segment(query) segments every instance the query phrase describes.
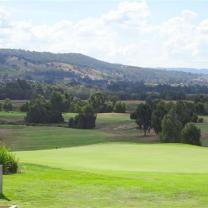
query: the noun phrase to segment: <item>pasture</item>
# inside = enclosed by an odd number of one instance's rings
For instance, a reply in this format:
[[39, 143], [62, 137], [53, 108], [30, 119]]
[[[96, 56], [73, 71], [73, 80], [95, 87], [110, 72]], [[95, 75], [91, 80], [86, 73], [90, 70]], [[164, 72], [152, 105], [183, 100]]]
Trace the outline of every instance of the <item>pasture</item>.
[[[129, 118], [129, 114], [125, 114], [107, 113], [108, 114], [98, 114], [96, 129], [90, 130], [70, 129], [66, 127], [50, 126], [37, 126], [15, 125], [5, 124], [0, 126], [1, 141], [12, 149], [21, 162], [21, 172], [17, 174], [4, 176], [4, 195], [0, 201], [0, 205], [16, 204], [23, 208], [34, 208], [55, 207], [59, 208], [72, 207], [78, 207], [83, 208], [88, 207], [101, 208], [99, 207], [118, 208], [136, 207], [147, 208], [187, 208], [192, 207], [203, 208], [207, 207], [208, 201], [208, 168], [206, 165], [208, 161], [208, 149], [205, 147], [199, 147], [190, 145], [176, 144], [159, 144], [157, 136], [153, 132], [145, 138], [143, 134]], [[24, 118], [24, 113], [8, 113], [2, 112], [1, 116], [8, 119]], [[205, 119], [205, 123], [197, 124], [202, 130], [203, 137], [202, 138], [204, 144], [206, 144], [206, 134], [208, 126], [208, 120]], [[64, 116], [65, 120], [75, 115], [67, 112]]]

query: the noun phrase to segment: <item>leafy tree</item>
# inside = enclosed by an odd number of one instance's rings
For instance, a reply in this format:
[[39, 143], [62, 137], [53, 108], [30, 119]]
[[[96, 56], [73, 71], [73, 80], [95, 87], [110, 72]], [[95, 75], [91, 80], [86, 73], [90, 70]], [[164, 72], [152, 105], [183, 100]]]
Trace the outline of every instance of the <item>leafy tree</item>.
[[106, 96], [104, 94], [100, 93], [95, 93], [97, 94], [94, 94], [90, 97], [89, 102], [89, 103], [95, 111], [95, 112], [100, 113], [105, 112], [105, 104], [107, 100]]
[[197, 114], [201, 115], [206, 114], [204, 104], [201, 102], [197, 102], [195, 105], [195, 110]]
[[193, 118], [197, 116], [198, 115], [194, 114], [194, 104], [186, 102], [180, 101], [176, 103], [175, 107], [175, 111], [177, 115], [178, 119], [182, 124], [184, 127], [185, 125], [185, 124], [194, 120], [198, 120], [195, 118]]
[[54, 123], [63, 122], [64, 120], [62, 116], [62, 112], [59, 111], [53, 108], [50, 102], [48, 102], [44, 97], [40, 97], [40, 96], [30, 101], [28, 111], [26, 117], [26, 121], [29, 123]]
[[191, 123], [187, 123], [183, 129], [181, 135], [181, 139], [182, 137], [181, 142], [183, 143], [197, 145], [201, 145], [200, 139], [201, 135], [201, 130], [193, 124]]
[[115, 105], [114, 110], [114, 112], [119, 113], [125, 113], [126, 111], [126, 104], [121, 102], [117, 102]]
[[182, 127], [182, 123], [178, 120], [177, 115], [174, 109], [171, 109], [169, 113], [165, 115], [162, 121], [162, 131], [160, 136], [161, 142], [171, 142], [169, 143], [176, 142], [180, 142], [180, 135]]
[[96, 115], [93, 110], [93, 109], [90, 105], [86, 105], [85, 107], [84, 105], [82, 112], [75, 116], [74, 118], [70, 118], [68, 124], [68, 125], [70, 128], [87, 129], [91, 129], [95, 128], [96, 116]]
[[2, 103], [0, 103], [0, 111], [2, 111]]
[[13, 106], [11, 100], [8, 98], [7, 97], [4, 101], [3, 105], [3, 109], [6, 111], [12, 111], [13, 110]]
[[165, 115], [166, 113], [167, 115], [167, 109], [168, 111], [166, 104], [163, 102], [161, 102], [157, 104], [155, 110], [153, 110], [151, 118], [151, 123], [152, 127], [157, 135], [158, 134], [162, 131], [162, 120]]
[[38, 97], [30, 101], [28, 111], [26, 117], [26, 122], [31, 123], [49, 123], [50, 111], [50, 106], [48, 102], [42, 97]]
[[135, 115], [137, 126], [138, 124], [139, 128], [143, 129], [144, 133], [145, 137], [146, 135], [148, 130], [149, 132], [151, 128], [151, 116], [152, 112], [151, 108], [148, 104], [144, 104], [142, 103], [140, 104], [139, 104], [136, 111], [134, 117]]
[[63, 95], [57, 91], [54, 91], [51, 96], [50, 100], [51, 106], [54, 112], [55, 111], [64, 112], [66, 109], [66, 104], [64, 99], [65, 99]]

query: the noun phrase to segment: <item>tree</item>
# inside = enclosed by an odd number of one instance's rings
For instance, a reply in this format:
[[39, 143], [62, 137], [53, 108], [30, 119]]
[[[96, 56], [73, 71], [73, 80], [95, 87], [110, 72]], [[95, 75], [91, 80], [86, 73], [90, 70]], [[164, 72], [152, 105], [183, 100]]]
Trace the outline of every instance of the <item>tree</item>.
[[148, 104], [144, 104], [142, 103], [140, 104], [139, 104], [136, 111], [134, 117], [135, 115], [137, 125], [141, 128], [143, 129], [144, 133], [145, 137], [148, 130], [149, 132], [151, 128], [151, 115], [152, 113], [151, 108]]
[[206, 114], [204, 104], [202, 102], [199, 102], [195, 103], [195, 110], [197, 114], [201, 115]]
[[77, 115], [73, 118], [70, 118], [68, 124], [68, 125], [70, 128], [87, 129], [91, 129], [95, 128], [96, 116], [96, 115], [93, 110], [92, 106], [88, 105], [86, 105], [85, 107], [84, 105], [82, 112]]
[[64, 112], [66, 107], [65, 104], [64, 96], [60, 93], [56, 91], [54, 91], [51, 96], [50, 100], [51, 106], [53, 110], [53, 111], [57, 111]]
[[121, 102], [116, 102], [114, 109], [114, 112], [119, 113], [125, 113], [126, 111], [126, 104]]
[[165, 103], [166, 102], [161, 102], [157, 104], [155, 110], [153, 110], [151, 118], [151, 123], [152, 127], [157, 135], [158, 134], [162, 131], [162, 120], [164, 116], [167, 112], [167, 107]]
[[7, 97], [4, 101], [3, 108], [5, 111], [12, 111], [13, 110], [13, 106], [11, 100], [8, 98]]
[[184, 143], [188, 144], [199, 145], [200, 147], [201, 143], [200, 140], [201, 134], [201, 130], [193, 124], [191, 123], [187, 123], [183, 129], [181, 135], [181, 142]]
[[50, 119], [50, 106], [48, 102], [42, 97], [41, 96], [36, 98], [35, 99], [30, 101], [29, 106], [26, 117], [26, 122], [31, 123], [49, 123]]
[[107, 100], [105, 95], [101, 93], [96, 93], [92, 95], [89, 100], [89, 103], [95, 111], [96, 113], [100, 113], [105, 112], [105, 104]]
[[62, 112], [57, 110], [52, 107], [51, 103], [47, 101], [44, 97], [39, 96], [34, 99], [30, 101], [26, 117], [26, 121], [29, 123], [56, 123], [63, 122], [64, 120], [62, 116]]
[[177, 115], [178, 119], [182, 124], [184, 127], [185, 125], [185, 124], [194, 120], [197, 120], [196, 116], [198, 115], [194, 114], [194, 104], [186, 102], [180, 101], [176, 103], [175, 107], [175, 111]]
[[165, 115], [162, 121], [162, 131], [160, 136], [161, 142], [169, 142], [171, 143], [176, 142], [180, 142], [180, 135], [182, 127], [182, 123], [178, 120], [177, 115], [174, 109], [171, 109], [169, 113]]

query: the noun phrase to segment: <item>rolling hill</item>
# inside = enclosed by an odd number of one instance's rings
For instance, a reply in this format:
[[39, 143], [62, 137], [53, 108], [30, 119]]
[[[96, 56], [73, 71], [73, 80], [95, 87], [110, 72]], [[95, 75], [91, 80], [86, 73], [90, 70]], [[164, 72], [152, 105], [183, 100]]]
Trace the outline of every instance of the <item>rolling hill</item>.
[[69, 82], [73, 81], [87, 83], [93, 82], [96, 83], [107, 83], [110, 81], [128, 81], [132, 82], [143, 81], [146, 83], [160, 83], [177, 84], [184, 83], [182, 84], [195, 83], [208, 83], [208, 75], [183, 72], [174, 70], [147, 68], [110, 63], [98, 60], [94, 58], [78, 53], [60, 53], [40, 52], [10, 49], [0, 49], [0, 80], [5, 81], [17, 79], [35, 80], [42, 81], [48, 81], [52, 82], [63, 81]]

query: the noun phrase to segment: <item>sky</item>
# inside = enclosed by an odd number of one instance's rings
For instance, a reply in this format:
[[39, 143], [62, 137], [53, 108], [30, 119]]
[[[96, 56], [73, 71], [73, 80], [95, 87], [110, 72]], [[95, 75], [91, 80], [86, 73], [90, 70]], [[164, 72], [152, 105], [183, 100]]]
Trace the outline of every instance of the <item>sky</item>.
[[109, 62], [148, 67], [183, 67], [208, 68], [208, 0], [123, 0], [22, 0], [0, 0], [0, 48], [10, 48], [40, 51], [60, 52], [62, 53], [71, 52], [82, 53]]

